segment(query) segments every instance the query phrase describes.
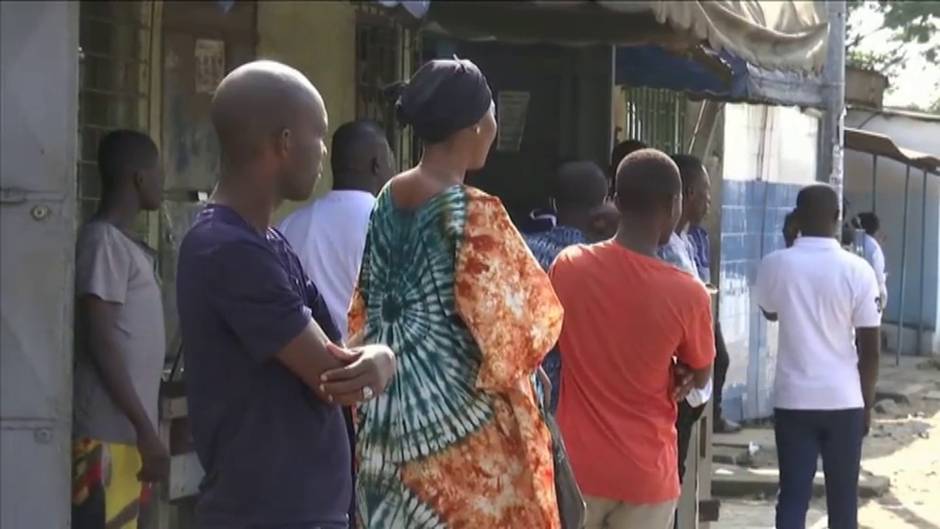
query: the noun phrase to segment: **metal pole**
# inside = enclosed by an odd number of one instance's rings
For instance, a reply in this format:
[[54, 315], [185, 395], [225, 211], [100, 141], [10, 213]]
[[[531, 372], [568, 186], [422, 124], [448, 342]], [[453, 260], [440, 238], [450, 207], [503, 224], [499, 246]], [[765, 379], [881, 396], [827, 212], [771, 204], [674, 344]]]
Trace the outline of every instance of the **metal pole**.
[[845, 81], [845, 35], [846, 1], [833, 1], [824, 3], [828, 12], [829, 28], [827, 55], [822, 74], [824, 112], [821, 120], [818, 162], [816, 180], [830, 184], [836, 189], [841, 203], [843, 195], [843, 125]]
[[876, 213], [876, 208], [877, 200], [876, 202], [877, 192], [877, 165], [878, 157], [876, 153], [872, 155], [873, 160], [872, 173], [872, 213]]
[[907, 227], [907, 220], [909, 205], [910, 165], [907, 164], [905, 180], [904, 197], [902, 239], [900, 274], [899, 308], [897, 346], [896, 351], [896, 365], [900, 366], [900, 359], [903, 342], [904, 325], [905, 278]]
[[924, 328], [925, 296], [925, 287], [926, 251], [927, 229], [927, 206], [928, 184], [928, 174], [925, 168], [923, 174], [922, 201], [922, 209], [921, 228], [920, 232], [921, 238], [921, 254], [919, 287], [919, 307], [918, 332], [916, 342], [918, 355], [923, 353], [922, 341]]

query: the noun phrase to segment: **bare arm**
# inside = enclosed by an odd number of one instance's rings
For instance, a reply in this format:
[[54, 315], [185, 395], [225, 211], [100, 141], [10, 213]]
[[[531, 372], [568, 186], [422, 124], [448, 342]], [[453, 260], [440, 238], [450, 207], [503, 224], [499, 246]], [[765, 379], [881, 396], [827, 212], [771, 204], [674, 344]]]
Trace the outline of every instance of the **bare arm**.
[[858, 365], [865, 407], [870, 409], [874, 405], [876, 388], [875, 388], [878, 376], [880, 352], [880, 328], [857, 328], [856, 332], [859, 361]]
[[168, 455], [132, 383], [121, 351], [114, 336], [117, 316], [118, 304], [105, 301], [95, 295], [84, 295], [79, 300], [81, 312], [85, 315], [85, 322], [88, 327], [88, 349], [102, 381], [111, 398], [132, 424], [137, 435], [137, 443], [144, 463], [140, 478], [145, 481], [157, 481], [165, 478], [168, 473]]
[[96, 296], [87, 295], [80, 298], [81, 309], [86, 316], [86, 322], [89, 327], [88, 340], [89, 350], [106, 389], [119, 408], [131, 422], [138, 434], [153, 432], [154, 428], [132, 384], [122, 355], [113, 335], [116, 324], [116, 315], [119, 305], [104, 301]]
[[698, 370], [692, 370], [686, 365], [680, 362], [676, 362], [673, 366], [672, 374], [673, 376], [673, 390], [672, 397], [677, 402], [683, 401], [693, 389], [703, 389], [711, 378], [712, 374], [712, 368], [711, 366]]
[[352, 405], [364, 400], [363, 388], [368, 387], [376, 394], [384, 390], [394, 375], [395, 367], [395, 356], [388, 347], [374, 345], [345, 349], [333, 344], [315, 321], [311, 319], [306, 327], [280, 351], [276, 354], [276, 358], [297, 376], [321, 398], [329, 402], [335, 402], [345, 405]]
[[864, 403], [864, 420], [865, 436], [869, 432], [871, 424], [871, 410], [875, 400], [877, 380], [878, 376], [880, 352], [880, 328], [876, 327], [856, 328], [856, 338], [859, 361], [858, 366]]
[[307, 326], [275, 355], [277, 359], [299, 378], [321, 398], [331, 402], [331, 397], [321, 390], [322, 382], [321, 377], [327, 371], [342, 367], [347, 363], [338, 358], [327, 349], [330, 340], [315, 320], [310, 319]]
[[692, 383], [696, 389], [703, 389], [708, 383], [712, 376], [713, 370], [713, 365], [711, 362], [708, 366], [699, 370], [692, 370], [692, 376], [693, 378]]

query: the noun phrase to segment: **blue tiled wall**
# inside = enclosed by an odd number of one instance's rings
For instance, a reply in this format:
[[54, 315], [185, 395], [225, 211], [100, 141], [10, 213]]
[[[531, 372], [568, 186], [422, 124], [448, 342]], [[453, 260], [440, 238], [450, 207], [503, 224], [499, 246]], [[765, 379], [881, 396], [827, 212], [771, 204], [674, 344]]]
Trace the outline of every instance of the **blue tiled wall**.
[[724, 412], [727, 417], [738, 420], [763, 418], [771, 415], [773, 376], [776, 359], [776, 339], [767, 338], [776, 333], [776, 326], [766, 323], [751, 295], [751, 290], [755, 284], [757, 268], [763, 256], [784, 246], [781, 230], [785, 215], [794, 208], [796, 196], [803, 185], [756, 181], [724, 180], [722, 186], [720, 279], [721, 289], [719, 316], [731, 360], [731, 364], [724, 390]]

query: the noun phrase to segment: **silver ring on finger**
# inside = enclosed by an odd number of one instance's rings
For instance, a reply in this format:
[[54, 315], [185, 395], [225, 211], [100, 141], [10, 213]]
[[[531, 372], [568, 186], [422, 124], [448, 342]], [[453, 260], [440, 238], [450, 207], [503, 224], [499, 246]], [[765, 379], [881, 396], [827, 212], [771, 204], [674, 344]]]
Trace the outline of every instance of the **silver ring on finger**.
[[362, 390], [362, 399], [363, 401], [367, 401], [371, 400], [374, 396], [374, 391], [371, 387], [367, 386], [365, 386]]

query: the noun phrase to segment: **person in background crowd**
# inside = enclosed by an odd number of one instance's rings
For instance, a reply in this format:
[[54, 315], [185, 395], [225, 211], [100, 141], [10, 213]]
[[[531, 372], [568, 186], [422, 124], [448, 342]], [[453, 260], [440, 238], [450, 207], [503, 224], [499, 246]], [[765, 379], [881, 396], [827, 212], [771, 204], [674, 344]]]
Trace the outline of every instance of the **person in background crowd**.
[[[518, 229], [523, 235], [527, 235], [539, 233], [551, 230], [558, 224], [558, 213], [554, 195], [556, 189], [552, 189], [547, 203], [530, 211], [525, 218], [518, 222]], [[565, 158], [560, 161], [556, 167], [556, 174], [552, 177], [557, 180], [557, 169], [576, 161], [574, 158]], [[555, 186], [558, 181], [552, 181], [550, 185]]]
[[[687, 227], [684, 232], [680, 229], [679, 237], [688, 243], [698, 277], [707, 285], [713, 284], [710, 266], [710, 244], [708, 232], [702, 225], [710, 208], [710, 179], [703, 163], [696, 156], [677, 154], [672, 157], [679, 167], [684, 186], [684, 218], [680, 220], [680, 227], [686, 222]], [[732, 433], [741, 430], [740, 424], [723, 417], [722, 402], [723, 388], [730, 362], [730, 358], [719, 322], [716, 318], [715, 334], [716, 338], [716, 353], [714, 379], [713, 404], [714, 413], [713, 428], [716, 433]], [[684, 416], [680, 406], [680, 419], [691, 419], [688, 415]], [[680, 461], [684, 461], [684, 455], [680, 448]], [[691, 428], [691, 423], [686, 423], [686, 427]], [[680, 442], [684, 436], [680, 431]], [[708, 399], [703, 395], [703, 402]]]
[[[697, 257], [698, 252], [689, 232], [690, 227], [699, 225], [707, 214], [710, 204], [710, 183], [704, 168], [697, 158], [686, 155], [673, 155], [672, 158], [679, 170], [682, 187], [682, 209], [676, 229], [670, 236], [669, 242], [661, 247], [658, 254], [660, 258], [708, 285], [708, 277], [704, 274], [698, 264]], [[676, 426], [677, 435], [678, 464], [677, 469], [680, 482], [684, 479], [686, 461], [693, 428], [705, 410], [705, 406], [712, 397], [713, 389], [711, 379], [703, 389], [693, 389], [685, 400], [679, 403]], [[718, 370], [720, 360], [716, 355], [714, 369]]]
[[347, 338], [347, 314], [363, 254], [369, 218], [375, 203], [375, 197], [392, 175], [392, 153], [384, 132], [374, 121], [360, 120], [341, 125], [335, 133], [332, 142], [331, 166], [334, 181], [332, 191], [291, 214], [278, 227], [299, 257], [304, 270], [321, 292], [332, 319], [336, 323], [343, 338]]
[[636, 151], [647, 148], [647, 144], [635, 139], [627, 139], [617, 144], [613, 149], [611, 155], [611, 161], [609, 169], [609, 196], [614, 196], [615, 192], [617, 170], [622, 160], [630, 154]]
[[274, 211], [283, 200], [307, 200], [320, 174], [328, 119], [322, 97], [302, 73], [278, 62], [258, 61], [239, 66], [225, 77], [214, 94], [210, 112], [221, 150], [222, 170], [216, 191], [183, 240], [179, 251], [177, 298], [186, 373], [188, 405], [196, 451], [205, 473], [196, 512], [200, 529], [229, 529], [237, 527], [347, 529], [352, 495], [352, 464], [348, 434], [340, 406], [366, 401], [381, 393], [394, 375], [395, 355], [383, 344], [345, 350], [336, 345], [341, 337], [316, 286], [309, 280], [288, 242], [271, 224]]
[[158, 391], [166, 354], [162, 300], [155, 267], [155, 252], [132, 231], [139, 212], [158, 210], [161, 204], [163, 179], [157, 147], [147, 135], [131, 130], [119, 130], [108, 133], [99, 143], [98, 164], [101, 180], [102, 197], [97, 213], [79, 232], [76, 251], [77, 347], [74, 376], [73, 473], [72, 526], [77, 529], [137, 528], [142, 484], [165, 480], [169, 471], [169, 454], [158, 435]]
[[598, 207], [591, 212], [589, 226], [586, 232], [589, 242], [598, 242], [607, 240], [613, 238], [616, 233], [620, 218], [620, 214], [613, 199], [608, 198]]
[[556, 225], [549, 230], [525, 236], [526, 241], [541, 266], [547, 271], [560, 251], [573, 244], [582, 244], [587, 242], [586, 233], [589, 229], [592, 215], [603, 203], [606, 196], [606, 179], [602, 170], [595, 163], [588, 161], [572, 161], [561, 164], [556, 175], [553, 196], [557, 214]]
[[[591, 161], [573, 161], [565, 163], [559, 167], [556, 176], [553, 195], [557, 211], [557, 225], [549, 230], [525, 236], [526, 243], [543, 269], [547, 272], [559, 253], [568, 246], [588, 243], [591, 230], [591, 223], [594, 213], [603, 205], [607, 192], [607, 182], [603, 170]], [[551, 383], [551, 410], [553, 414], [556, 408], [560, 381], [561, 359], [557, 348], [553, 348], [546, 357], [542, 365]]]
[[608, 176], [609, 180], [609, 186], [608, 199], [599, 207], [592, 212], [588, 233], [590, 242], [597, 242], [607, 240], [615, 236], [620, 220], [620, 213], [614, 201], [616, 172], [620, 162], [628, 155], [638, 150], [648, 147], [638, 140], [630, 139], [621, 142], [612, 149], [611, 160]]
[[[378, 193], [392, 175], [393, 156], [384, 131], [377, 123], [369, 120], [358, 120], [341, 125], [334, 133], [331, 152], [331, 166], [333, 177], [333, 189], [323, 197], [296, 211], [284, 220], [279, 228], [298, 256], [307, 275], [320, 290], [331, 317], [344, 341], [348, 339], [347, 313], [358, 274], [364, 248], [369, 219]], [[355, 448], [355, 432], [351, 409], [344, 409], [351, 446]], [[350, 508], [350, 518], [355, 518], [355, 500]]]
[[682, 207], [682, 189], [678, 168], [668, 156], [650, 148], [627, 155], [617, 171], [617, 203], [622, 215], [616, 238], [599, 244], [571, 246], [559, 255], [549, 274], [566, 313], [559, 345], [565, 360], [557, 415], [575, 475], [587, 501], [586, 529], [665, 529], [671, 527], [680, 490], [677, 472], [676, 399], [683, 399], [688, 388], [677, 389], [673, 376], [676, 360], [691, 369], [695, 386], [703, 389], [711, 378], [714, 344], [710, 297], [701, 281], [656, 258], [656, 251], [674, 232]]
[[794, 210], [789, 213], [785, 216], [782, 231], [786, 249], [792, 247], [800, 234], [800, 230], [797, 222], [796, 211]]
[[878, 283], [871, 267], [861, 258], [843, 250], [834, 236], [840, 224], [838, 194], [829, 185], [817, 184], [802, 189], [797, 198], [796, 215], [801, 234], [792, 248], [774, 252], [764, 258], [758, 270], [755, 292], [758, 304], [770, 321], [779, 321], [779, 343], [775, 382], [775, 433], [780, 472], [780, 482], [776, 518], [777, 529], [803, 529], [819, 459], [822, 455], [828, 513], [828, 526], [833, 529], [857, 529], [858, 481], [862, 442], [869, 428], [878, 372], [881, 320]]
[[396, 105], [398, 118], [422, 140], [424, 148], [420, 164], [394, 177], [379, 196], [370, 223], [358, 285], [349, 316], [351, 334], [364, 336], [365, 343], [388, 342], [400, 355], [401, 370], [386, 394], [359, 407], [357, 435], [359, 515], [365, 529], [405, 529], [434, 526], [504, 529], [524, 528], [557, 529], [561, 525], [554, 486], [551, 438], [535, 398], [533, 376], [561, 330], [562, 310], [548, 279], [527, 248], [499, 200], [463, 183], [467, 172], [484, 166], [497, 129], [491, 90], [482, 72], [469, 60], [434, 60], [422, 66], [402, 91]]
[[554, 207], [548, 206], [534, 209], [528, 213], [527, 217], [521, 221], [519, 229], [522, 234], [532, 234], [550, 230], [556, 226], [557, 220], [557, 214]]
[[883, 310], [887, 305], [887, 275], [885, 269], [885, 257], [878, 237], [880, 233], [880, 219], [874, 212], [865, 212], [857, 215], [852, 224], [863, 231], [860, 243], [864, 259], [871, 265], [875, 272], [879, 285], [879, 290], [881, 294], [881, 305]]

